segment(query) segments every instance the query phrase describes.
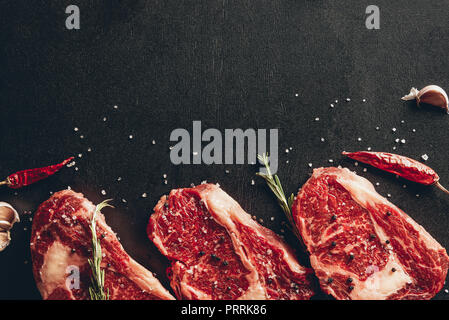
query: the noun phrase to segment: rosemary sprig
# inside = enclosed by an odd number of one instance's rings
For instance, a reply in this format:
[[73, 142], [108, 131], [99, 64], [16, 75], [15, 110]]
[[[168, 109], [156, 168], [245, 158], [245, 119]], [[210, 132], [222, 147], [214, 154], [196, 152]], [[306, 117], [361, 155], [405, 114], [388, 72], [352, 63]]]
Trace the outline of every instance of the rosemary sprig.
[[266, 168], [267, 174], [262, 173], [258, 172], [257, 175], [263, 178], [276, 197], [278, 202], [285, 214], [290, 225], [289, 227], [296, 236], [301, 239], [299, 232], [295, 225], [291, 210], [294, 199], [294, 195], [293, 193], [287, 198], [285, 195], [283, 188], [279, 179], [277, 175], [272, 176], [269, 164], [268, 154], [257, 155], [260, 162], [261, 161]]
[[104, 289], [104, 271], [101, 267], [102, 255], [102, 251], [100, 242], [97, 237], [96, 228], [96, 218], [97, 214], [105, 207], [114, 207], [107, 203], [112, 200], [110, 199], [104, 201], [97, 205], [91, 220], [90, 227], [92, 235], [92, 259], [88, 259], [88, 262], [91, 268], [92, 273], [91, 276], [91, 284], [89, 288], [89, 293], [91, 300], [109, 300], [109, 289], [105, 294]]

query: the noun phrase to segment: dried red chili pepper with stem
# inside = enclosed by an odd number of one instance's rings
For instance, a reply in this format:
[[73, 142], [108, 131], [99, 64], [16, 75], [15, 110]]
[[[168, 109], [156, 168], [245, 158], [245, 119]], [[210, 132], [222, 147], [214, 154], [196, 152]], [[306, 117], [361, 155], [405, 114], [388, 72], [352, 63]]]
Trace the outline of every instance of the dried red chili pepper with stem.
[[342, 154], [354, 160], [365, 163], [377, 168], [397, 175], [405, 179], [424, 185], [434, 185], [449, 195], [449, 191], [439, 183], [440, 177], [433, 169], [422, 163], [413, 159], [403, 156], [395, 154], [383, 152], [377, 152], [360, 151], [356, 152], [343, 152]]
[[10, 188], [17, 189], [22, 187], [27, 186], [38, 181], [46, 178], [54, 174], [58, 171], [64, 166], [74, 159], [74, 157], [71, 157], [58, 164], [52, 165], [46, 167], [30, 169], [19, 171], [8, 176], [5, 180], [0, 182], [0, 185], [6, 185]]

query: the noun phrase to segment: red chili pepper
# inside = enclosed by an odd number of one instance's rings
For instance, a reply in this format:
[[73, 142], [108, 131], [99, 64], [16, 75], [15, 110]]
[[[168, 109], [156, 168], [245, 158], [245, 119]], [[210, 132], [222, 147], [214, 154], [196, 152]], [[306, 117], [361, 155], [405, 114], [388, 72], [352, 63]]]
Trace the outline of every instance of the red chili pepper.
[[425, 185], [435, 185], [443, 191], [449, 194], [449, 191], [439, 183], [439, 176], [434, 170], [420, 162], [404, 156], [382, 152], [374, 152], [360, 151], [358, 152], [343, 152], [342, 154], [347, 156], [352, 159], [365, 163], [377, 168], [397, 175], [408, 180]]
[[17, 189], [31, 184], [48, 177], [54, 174], [61, 169], [61, 168], [74, 159], [74, 157], [70, 157], [62, 162], [61, 163], [45, 167], [23, 170], [10, 175], [3, 181], [0, 182], [0, 185], [6, 184], [9, 188]]

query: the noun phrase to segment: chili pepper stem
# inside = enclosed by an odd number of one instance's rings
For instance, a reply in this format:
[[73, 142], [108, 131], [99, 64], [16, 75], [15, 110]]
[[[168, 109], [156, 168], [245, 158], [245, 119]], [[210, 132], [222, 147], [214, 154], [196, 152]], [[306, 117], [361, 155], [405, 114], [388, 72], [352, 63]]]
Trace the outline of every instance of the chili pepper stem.
[[448, 190], [437, 181], [435, 184], [439, 189], [448, 194], [449, 194], [449, 190]]
[[7, 180], [2, 180], [4, 181], [0, 181], [0, 186], [3, 185], [4, 185], [8, 184]]

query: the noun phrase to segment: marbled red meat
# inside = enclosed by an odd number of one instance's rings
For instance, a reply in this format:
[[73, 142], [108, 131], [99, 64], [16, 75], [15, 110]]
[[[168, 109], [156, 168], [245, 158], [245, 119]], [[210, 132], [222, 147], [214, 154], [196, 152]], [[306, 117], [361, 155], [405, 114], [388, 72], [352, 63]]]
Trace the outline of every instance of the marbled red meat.
[[240, 207], [238, 203], [216, 185], [204, 184], [193, 188], [171, 190], [169, 197], [163, 196], [155, 208], [148, 225], [148, 235], [162, 253], [170, 259], [172, 264], [168, 271], [169, 278], [178, 298], [189, 299], [308, 299], [313, 295], [309, 280], [311, 271], [301, 266], [297, 261], [291, 249], [274, 233], [258, 224]]
[[370, 182], [347, 169], [333, 168], [315, 169], [312, 176], [298, 193], [292, 209], [295, 221], [310, 255], [311, 264], [320, 281], [321, 289], [339, 299], [430, 299], [443, 287], [447, 272], [449, 261], [446, 250], [419, 225], [402, 211], [377, 193]]
[[[56, 193], [39, 207], [34, 217], [33, 222], [31, 241], [31, 252], [33, 263], [33, 271], [37, 286], [44, 299], [89, 299], [88, 288], [90, 284], [91, 269], [86, 260], [91, 257], [91, 232], [89, 226], [95, 206], [80, 194], [69, 190], [65, 190]], [[105, 271], [105, 288], [109, 291], [110, 299], [130, 300], [155, 299], [174, 299], [168, 292], [150, 272], [131, 258], [124, 250], [111, 228], [107, 225], [103, 214], [99, 213], [97, 217], [97, 236], [100, 240], [103, 254], [102, 267]], [[73, 266], [78, 267], [80, 276], [79, 289], [70, 289], [66, 284], [66, 280], [69, 276]]]

